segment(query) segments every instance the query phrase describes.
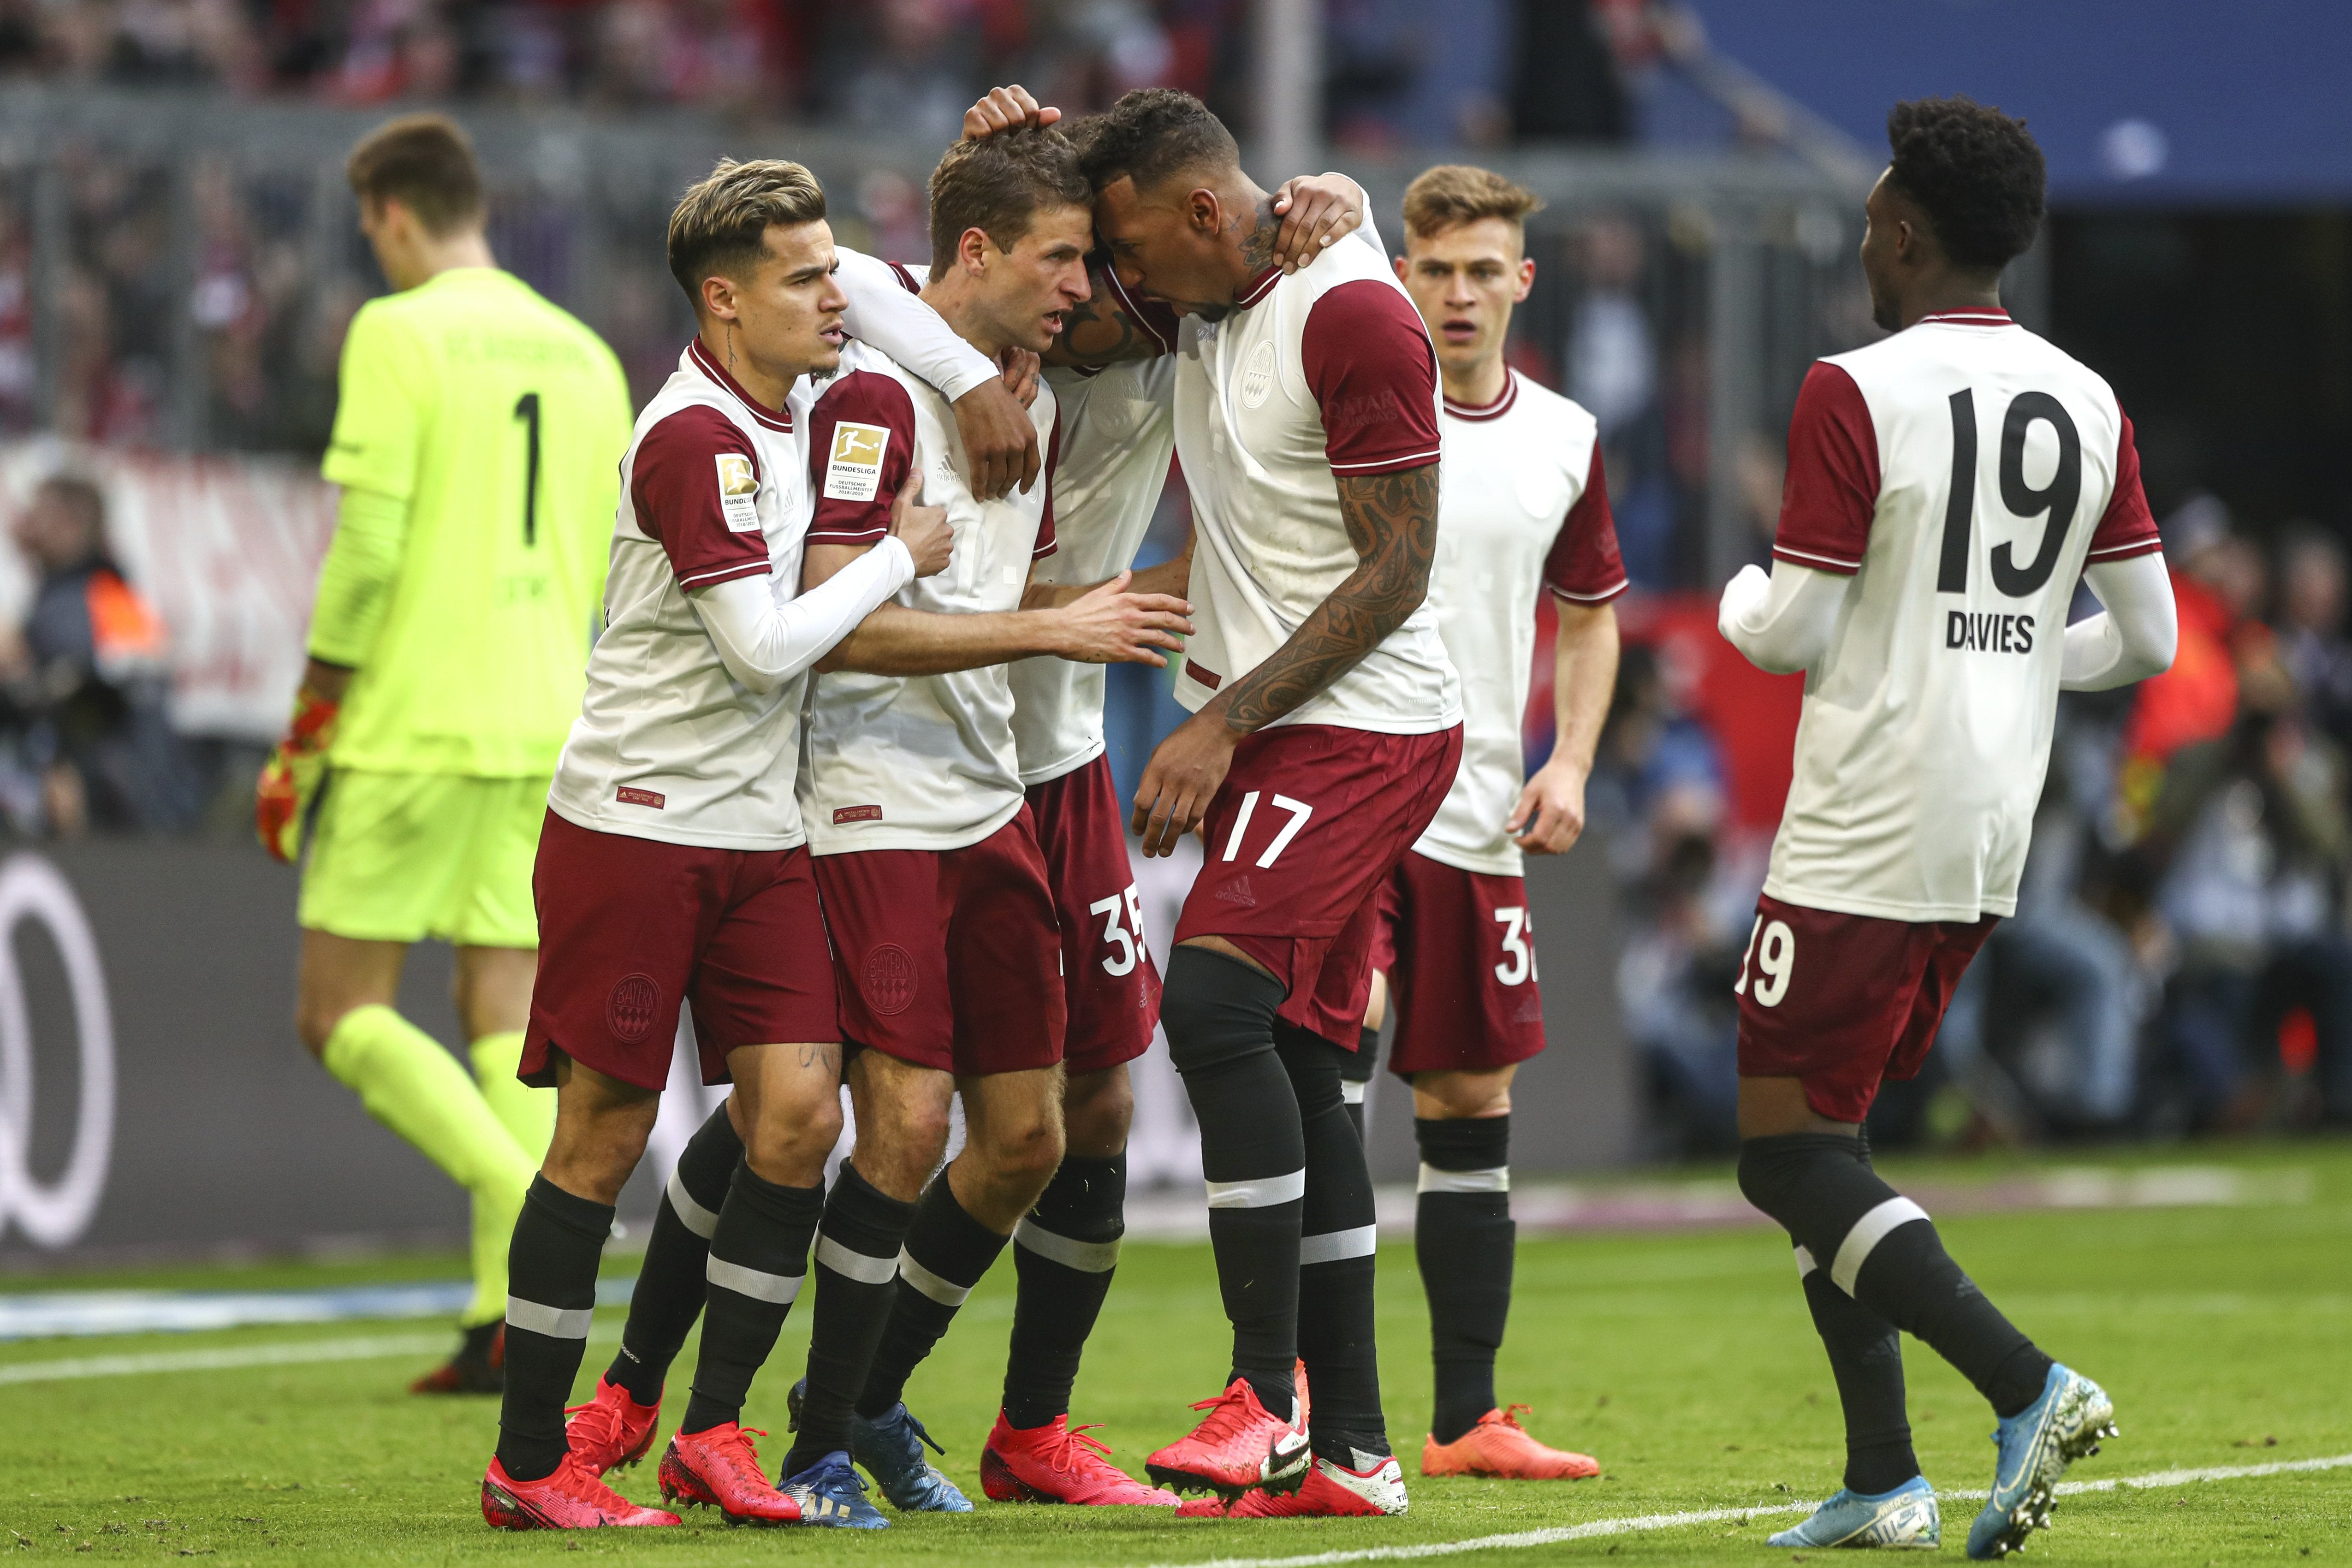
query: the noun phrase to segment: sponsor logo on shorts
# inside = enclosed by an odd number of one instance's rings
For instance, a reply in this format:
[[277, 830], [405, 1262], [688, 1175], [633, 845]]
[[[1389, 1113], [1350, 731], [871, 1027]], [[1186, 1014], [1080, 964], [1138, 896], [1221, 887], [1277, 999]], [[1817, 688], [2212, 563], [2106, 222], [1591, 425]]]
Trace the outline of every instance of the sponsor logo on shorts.
[[913, 1002], [916, 988], [914, 964], [908, 953], [898, 945], [886, 943], [869, 950], [864, 967], [861, 988], [869, 1005], [878, 1015], [894, 1016], [905, 1011]]
[[644, 1040], [656, 1023], [660, 1002], [659, 987], [650, 976], [637, 972], [625, 976], [615, 984], [608, 1000], [608, 1023], [615, 1037], [628, 1044]]
[[1216, 889], [1213, 896], [1219, 900], [1244, 907], [1255, 907], [1258, 901], [1246, 877], [1242, 876], [1226, 885]]
[[883, 821], [884, 814], [882, 806], [878, 803], [836, 808], [832, 816], [833, 823], [837, 826], [864, 821]]
[[1213, 690], [1221, 686], [1224, 677], [1189, 658], [1184, 665], [1184, 672], [1196, 682], [1207, 689]]
[[619, 803], [649, 806], [656, 809], [663, 809], [666, 805], [666, 796], [659, 793], [635, 786], [620, 786], [616, 792], [616, 798]]
[[892, 431], [886, 426], [843, 421], [835, 427], [822, 494], [824, 499], [869, 503], [877, 497], [884, 456]]

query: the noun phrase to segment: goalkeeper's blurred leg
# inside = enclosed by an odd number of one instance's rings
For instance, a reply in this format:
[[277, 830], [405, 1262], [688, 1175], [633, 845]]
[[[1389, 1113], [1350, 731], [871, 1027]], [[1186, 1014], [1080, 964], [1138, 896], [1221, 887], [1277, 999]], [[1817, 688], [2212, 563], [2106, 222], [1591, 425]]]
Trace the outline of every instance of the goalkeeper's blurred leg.
[[357, 1092], [369, 1114], [411, 1143], [469, 1192], [473, 1199], [475, 1295], [459, 1320], [464, 1337], [457, 1360], [418, 1383], [419, 1392], [497, 1392], [502, 1384], [499, 1342], [506, 1299], [506, 1246], [539, 1160], [519, 1142], [466, 1069], [438, 1043], [392, 1007], [406, 951], [404, 943], [361, 941], [305, 930], [298, 998], [298, 1028], [304, 1042], [335, 1077]]

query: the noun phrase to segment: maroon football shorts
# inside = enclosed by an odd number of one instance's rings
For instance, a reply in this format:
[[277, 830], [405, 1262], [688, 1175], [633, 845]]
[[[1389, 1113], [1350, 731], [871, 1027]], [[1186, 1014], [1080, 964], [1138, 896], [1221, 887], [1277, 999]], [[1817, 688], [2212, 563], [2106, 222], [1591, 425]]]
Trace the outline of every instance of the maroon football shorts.
[[1060, 972], [1062, 942], [1045, 862], [1026, 805], [1014, 818], [979, 843], [948, 851], [875, 849], [818, 857], [814, 866], [839, 983], [843, 1032], [849, 1040], [912, 1064], [969, 1077], [1047, 1068], [1062, 1059], [1067, 1010]]
[[1380, 886], [1433, 819], [1455, 777], [1462, 751], [1462, 729], [1403, 735], [1301, 723], [1262, 730], [1239, 742], [1228, 775], [1211, 805], [1205, 826], [1206, 860], [1183, 905], [1174, 940], [1213, 935], [1230, 941], [1284, 984], [1287, 994], [1277, 1016], [1349, 1050], [1357, 1049], [1369, 993]]
[[1866, 1117], [1883, 1079], [1909, 1079], [1919, 1072], [1961, 975], [1999, 921], [1987, 915], [1973, 922], [1898, 921], [1793, 906], [1768, 895], [1760, 899], [1737, 989], [1739, 1007], [1738, 1068], [1740, 1077], [1799, 1077], [1811, 1110], [1832, 1121], [1859, 1123]]
[[1532, 934], [1522, 878], [1463, 870], [1410, 850], [1381, 887], [1371, 967], [1389, 977], [1389, 1009], [1397, 1025], [1387, 1064], [1391, 1071], [1407, 1079], [1423, 1071], [1486, 1071], [1516, 1064], [1541, 1052], [1545, 1041]]
[[1104, 1070], [1141, 1056], [1150, 1047], [1160, 1007], [1160, 980], [1145, 944], [1140, 896], [1126, 848], [1127, 814], [1120, 809], [1107, 756], [1102, 755], [1056, 778], [1029, 786], [1026, 795], [1060, 921], [1063, 983], [1067, 1010], [1064, 1063], [1071, 1076]]
[[833, 971], [808, 849], [761, 851], [686, 846], [583, 828], [550, 811], [541, 830], [532, 880], [541, 945], [519, 1078], [538, 1087], [552, 1086], [557, 1051], [609, 1078], [659, 1091], [668, 1080], [681, 1001], [691, 1009], [704, 1084], [730, 1082], [727, 1053], [748, 1045], [836, 1042], [841, 1038]]

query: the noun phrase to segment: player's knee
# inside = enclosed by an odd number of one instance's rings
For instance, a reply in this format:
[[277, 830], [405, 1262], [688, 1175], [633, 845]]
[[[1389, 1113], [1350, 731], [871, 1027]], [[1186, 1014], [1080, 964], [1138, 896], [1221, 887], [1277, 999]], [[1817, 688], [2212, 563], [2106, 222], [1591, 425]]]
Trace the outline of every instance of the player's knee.
[[1280, 982], [1243, 962], [1205, 948], [1181, 945], [1171, 956], [1162, 998], [1161, 1022], [1169, 1038], [1172, 1061], [1181, 1072], [1212, 1070], [1273, 1047], [1273, 1023], [1286, 994]]
[[328, 1042], [341, 1021], [354, 1008], [340, 999], [323, 997], [305, 992], [298, 995], [295, 1012], [295, 1026], [298, 1036], [306, 1049], [315, 1058], [323, 1058]]
[[1345, 1101], [1341, 1069], [1342, 1058], [1351, 1054], [1306, 1029], [1278, 1021], [1274, 1029], [1276, 1053], [1291, 1083], [1303, 1121], [1339, 1110]]
[[980, 1151], [990, 1171], [1002, 1180], [1016, 1184], [1034, 1183], [1041, 1189], [1059, 1165], [1066, 1151], [1066, 1136], [1061, 1118], [1046, 1107], [1016, 1118], [996, 1118], [985, 1133], [984, 1145]]
[[793, 1108], [789, 1114], [766, 1113], [751, 1126], [744, 1141], [745, 1157], [755, 1173], [780, 1185], [805, 1185], [821, 1179], [824, 1163], [839, 1139], [844, 1124], [837, 1097], [829, 1104], [823, 1101]]
[[1476, 1120], [1507, 1115], [1511, 1109], [1509, 1073], [1443, 1072], [1421, 1072], [1412, 1078], [1416, 1117], [1427, 1120]]
[[1070, 1078], [1064, 1098], [1065, 1150], [1092, 1158], [1108, 1158], [1124, 1149], [1133, 1122], [1134, 1097], [1131, 1083], [1124, 1067]]

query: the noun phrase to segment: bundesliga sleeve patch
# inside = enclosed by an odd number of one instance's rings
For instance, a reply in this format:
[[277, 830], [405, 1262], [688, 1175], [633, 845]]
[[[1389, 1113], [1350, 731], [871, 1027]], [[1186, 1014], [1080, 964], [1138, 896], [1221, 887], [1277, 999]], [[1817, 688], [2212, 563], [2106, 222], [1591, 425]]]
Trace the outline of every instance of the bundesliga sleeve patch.
[[715, 455], [719, 499], [726, 525], [730, 531], [761, 532], [756, 506], [758, 481], [751, 458], [744, 454], [722, 452]]
[[877, 497], [884, 456], [891, 432], [887, 426], [843, 421], [835, 427], [823, 492], [824, 499], [856, 502], [870, 502]]

